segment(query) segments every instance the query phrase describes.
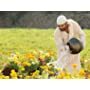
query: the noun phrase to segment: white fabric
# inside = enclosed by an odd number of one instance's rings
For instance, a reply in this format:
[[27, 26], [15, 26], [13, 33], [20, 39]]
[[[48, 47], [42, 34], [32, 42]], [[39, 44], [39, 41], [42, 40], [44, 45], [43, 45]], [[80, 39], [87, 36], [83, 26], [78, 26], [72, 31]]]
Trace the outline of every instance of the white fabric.
[[57, 21], [57, 25], [61, 25], [67, 22], [67, 18], [65, 16], [61, 15], [59, 17], [58, 15]]
[[81, 41], [84, 47], [85, 47], [85, 35], [83, 31], [79, 25], [78, 23], [73, 20], [70, 19], [67, 21], [69, 25], [69, 34], [64, 31], [63, 32], [58, 29], [60, 28], [57, 27], [54, 33], [54, 36], [58, 52], [57, 51], [58, 56], [58, 60], [57, 60], [55, 65], [58, 67], [62, 68], [62, 69], [66, 68], [68, 71], [72, 72], [72, 64], [77, 64], [77, 69], [78, 71], [81, 67], [80, 60], [80, 54], [74, 54], [76, 55], [70, 54], [69, 48], [66, 44], [70, 38], [71, 39], [73, 37], [75, 37]]

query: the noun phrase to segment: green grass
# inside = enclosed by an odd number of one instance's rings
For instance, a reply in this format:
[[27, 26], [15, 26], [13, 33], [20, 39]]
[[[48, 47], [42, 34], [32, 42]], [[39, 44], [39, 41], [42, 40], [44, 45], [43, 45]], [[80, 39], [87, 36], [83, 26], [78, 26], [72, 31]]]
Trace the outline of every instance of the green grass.
[[[56, 48], [53, 35], [54, 31], [54, 29], [40, 29], [42, 30], [36, 29], [29, 29], [13, 28], [7, 28], [5, 29], [1, 28], [0, 31], [0, 52], [6, 53], [11, 52], [18, 52], [22, 53], [31, 52], [29, 51], [37, 49], [46, 50], [54, 50], [52, 51], [56, 52]], [[86, 36], [86, 46], [85, 51], [84, 49], [81, 53], [81, 57], [85, 59], [90, 58], [90, 32], [89, 30], [85, 30]]]
[[11, 51], [27, 52], [34, 49], [41, 49], [46, 50], [50, 49], [55, 51], [55, 47], [53, 35], [54, 30], [48, 29], [49, 30], [42, 29], [44, 30], [30, 29], [32, 30], [28, 29], [17, 29], [13, 28], [15, 29], [0, 29], [0, 51], [4, 52]]
[[90, 61], [90, 30], [84, 30], [86, 37], [86, 45], [85, 49], [81, 52], [81, 55], [82, 59], [89, 59]]

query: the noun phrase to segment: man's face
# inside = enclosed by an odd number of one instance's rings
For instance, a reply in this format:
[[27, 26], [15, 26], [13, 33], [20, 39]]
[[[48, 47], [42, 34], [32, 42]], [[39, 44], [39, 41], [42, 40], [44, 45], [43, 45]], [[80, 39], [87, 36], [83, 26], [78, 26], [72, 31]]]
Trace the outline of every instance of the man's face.
[[58, 25], [59, 29], [62, 31], [64, 31], [68, 29], [68, 23], [67, 22], [61, 25]]

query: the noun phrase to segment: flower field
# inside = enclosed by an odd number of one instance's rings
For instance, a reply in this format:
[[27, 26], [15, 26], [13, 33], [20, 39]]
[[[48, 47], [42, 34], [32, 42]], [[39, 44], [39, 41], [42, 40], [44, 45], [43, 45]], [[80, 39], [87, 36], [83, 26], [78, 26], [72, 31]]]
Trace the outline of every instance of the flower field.
[[37, 30], [33, 29], [29, 30], [27, 29], [23, 30], [19, 29], [18, 30], [14, 28], [14, 30], [4, 29], [6, 30], [1, 29], [0, 32], [0, 79], [89, 79], [90, 77], [90, 53], [89, 44], [90, 40], [87, 38], [90, 37], [89, 30], [87, 30], [85, 31], [86, 35], [86, 41], [89, 42], [85, 45], [87, 46], [81, 53], [81, 63], [82, 67], [80, 71], [78, 72], [76, 69], [77, 65], [75, 63], [72, 65], [73, 69], [73, 73], [71, 74], [66, 70], [62, 71], [62, 69], [60, 68], [55, 68], [53, 64], [49, 64], [57, 59], [57, 56], [56, 49], [53, 37], [53, 33], [54, 31], [53, 29], [45, 30]]

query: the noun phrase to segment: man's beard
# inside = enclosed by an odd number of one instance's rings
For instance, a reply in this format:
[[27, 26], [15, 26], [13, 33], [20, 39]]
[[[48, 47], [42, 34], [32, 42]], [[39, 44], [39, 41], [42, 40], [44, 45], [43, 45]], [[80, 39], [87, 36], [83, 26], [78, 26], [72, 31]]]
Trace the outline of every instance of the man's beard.
[[60, 28], [61, 31], [65, 31], [65, 32], [69, 33], [68, 30], [68, 25], [64, 28]]

